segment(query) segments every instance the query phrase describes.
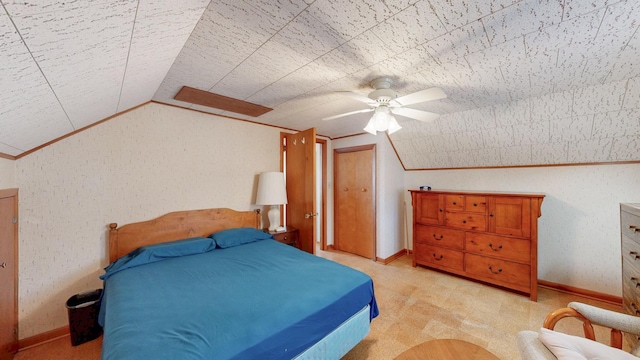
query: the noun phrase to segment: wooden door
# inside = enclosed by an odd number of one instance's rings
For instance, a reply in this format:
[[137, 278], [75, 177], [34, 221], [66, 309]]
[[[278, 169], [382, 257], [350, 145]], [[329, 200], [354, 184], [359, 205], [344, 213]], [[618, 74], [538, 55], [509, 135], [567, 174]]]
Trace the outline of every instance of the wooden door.
[[301, 250], [311, 253], [315, 253], [315, 219], [317, 215], [315, 211], [315, 163], [316, 159], [315, 152], [316, 136], [315, 127], [295, 134], [285, 134], [286, 148], [286, 182], [288, 203], [286, 208], [287, 224], [299, 229], [299, 242]]
[[510, 235], [527, 238], [531, 237], [531, 199], [518, 197], [489, 197], [489, 232], [506, 235]]
[[336, 249], [352, 253], [375, 260], [375, 145], [367, 145], [367, 146], [342, 149], [335, 149], [334, 156], [334, 240]]
[[18, 322], [17, 299], [17, 196], [17, 189], [11, 189], [7, 190], [0, 190], [0, 296], [0, 360], [12, 359], [18, 349], [17, 332]]

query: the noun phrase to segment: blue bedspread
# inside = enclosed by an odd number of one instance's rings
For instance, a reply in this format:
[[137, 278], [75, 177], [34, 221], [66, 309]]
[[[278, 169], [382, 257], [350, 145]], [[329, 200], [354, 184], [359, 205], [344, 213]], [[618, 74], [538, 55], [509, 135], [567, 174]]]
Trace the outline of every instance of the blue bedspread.
[[102, 360], [148, 359], [290, 359], [318, 341], [367, 304], [371, 305], [370, 320], [378, 314], [371, 278], [365, 274], [337, 263], [311, 255], [270, 239], [223, 249], [218, 248], [200, 254], [175, 257], [121, 270], [106, 279], [101, 314], [104, 324], [104, 334]]

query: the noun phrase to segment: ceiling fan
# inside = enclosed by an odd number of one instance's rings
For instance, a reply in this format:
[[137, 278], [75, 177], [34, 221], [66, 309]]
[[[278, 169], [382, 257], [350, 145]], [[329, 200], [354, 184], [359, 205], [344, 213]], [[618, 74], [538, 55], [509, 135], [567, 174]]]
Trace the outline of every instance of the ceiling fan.
[[349, 91], [342, 91], [337, 93], [339, 93], [365, 103], [372, 107], [369, 109], [359, 110], [324, 118], [321, 120], [330, 120], [361, 113], [374, 112], [373, 116], [368, 123], [364, 130], [374, 135], [379, 131], [386, 131], [391, 134], [401, 129], [393, 115], [403, 116], [421, 121], [428, 122], [435, 120], [440, 115], [435, 113], [404, 107], [406, 106], [418, 103], [446, 98], [446, 94], [439, 88], [436, 87], [423, 90], [399, 97], [395, 91], [391, 89], [392, 79], [388, 77], [382, 77], [372, 81], [371, 85], [375, 90], [364, 96], [358, 93]]

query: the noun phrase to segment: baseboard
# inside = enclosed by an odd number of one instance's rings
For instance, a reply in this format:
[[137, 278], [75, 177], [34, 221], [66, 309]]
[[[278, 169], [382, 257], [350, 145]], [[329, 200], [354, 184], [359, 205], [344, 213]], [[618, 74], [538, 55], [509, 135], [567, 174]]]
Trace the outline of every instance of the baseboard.
[[376, 262], [386, 265], [398, 259], [403, 256], [407, 255], [408, 252], [405, 248], [397, 253], [387, 258], [382, 258], [376, 257]]
[[620, 297], [588, 290], [561, 284], [543, 280], [538, 280], [538, 286], [574, 295], [576, 295], [612, 304], [622, 306], [622, 298]]
[[19, 351], [25, 350], [35, 346], [65, 337], [70, 335], [70, 331], [68, 325], [60, 328], [52, 330], [23, 339], [18, 340]]

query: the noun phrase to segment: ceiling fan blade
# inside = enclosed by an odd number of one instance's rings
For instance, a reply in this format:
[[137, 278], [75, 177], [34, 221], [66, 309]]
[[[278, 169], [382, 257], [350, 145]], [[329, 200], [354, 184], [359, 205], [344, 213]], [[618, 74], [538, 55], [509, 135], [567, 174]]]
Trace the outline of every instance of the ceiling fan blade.
[[435, 87], [415, 92], [395, 99], [392, 101], [398, 103], [402, 106], [404, 106], [423, 102], [437, 100], [442, 99], [448, 96], [439, 88]]
[[342, 95], [347, 96], [359, 101], [366, 103], [370, 105], [377, 105], [376, 101], [356, 92], [346, 91], [338, 91], [337, 93]]
[[337, 115], [329, 117], [323, 118], [324, 121], [329, 120], [337, 119], [338, 118], [356, 114], [361, 113], [371, 112], [375, 110], [375, 109], [371, 108], [373, 109], [367, 109], [350, 112]]
[[391, 111], [394, 114], [426, 122], [430, 122], [436, 119], [441, 115], [438, 114], [415, 109], [405, 108], [392, 108]]

